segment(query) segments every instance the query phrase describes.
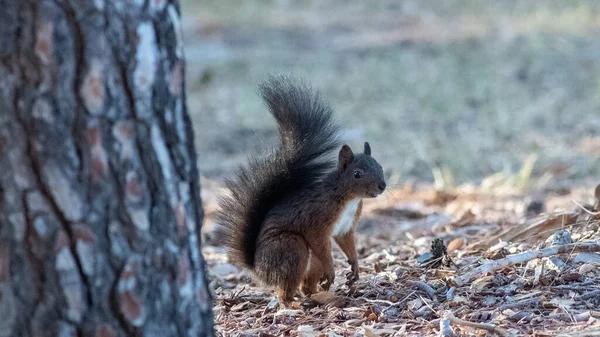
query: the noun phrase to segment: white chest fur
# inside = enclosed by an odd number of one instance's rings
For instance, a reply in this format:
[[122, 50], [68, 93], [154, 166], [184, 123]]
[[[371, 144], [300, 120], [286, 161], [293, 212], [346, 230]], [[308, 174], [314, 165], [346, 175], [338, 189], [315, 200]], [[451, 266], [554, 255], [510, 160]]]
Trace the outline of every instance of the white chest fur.
[[332, 236], [338, 236], [346, 234], [352, 227], [354, 222], [354, 218], [357, 211], [360, 199], [354, 199], [347, 204], [341, 215], [339, 219], [336, 223], [333, 231]]

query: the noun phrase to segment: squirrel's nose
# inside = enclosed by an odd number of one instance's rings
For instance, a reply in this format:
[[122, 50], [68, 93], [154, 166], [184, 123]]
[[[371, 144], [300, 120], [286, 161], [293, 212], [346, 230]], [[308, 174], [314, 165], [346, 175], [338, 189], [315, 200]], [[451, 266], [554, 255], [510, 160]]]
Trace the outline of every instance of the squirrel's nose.
[[378, 183], [378, 187], [381, 191], [385, 190], [386, 186], [386, 183], [384, 182], [380, 182]]

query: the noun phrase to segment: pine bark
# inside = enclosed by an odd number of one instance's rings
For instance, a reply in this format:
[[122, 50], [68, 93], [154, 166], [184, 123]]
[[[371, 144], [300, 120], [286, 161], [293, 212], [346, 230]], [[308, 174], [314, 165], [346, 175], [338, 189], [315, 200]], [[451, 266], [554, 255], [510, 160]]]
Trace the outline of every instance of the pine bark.
[[184, 61], [177, 0], [0, 0], [0, 336], [162, 336], [212, 336], [212, 301], [205, 275], [205, 267], [200, 248], [200, 231], [203, 214], [199, 192], [199, 177], [193, 143], [194, 135], [186, 108], [184, 86]]

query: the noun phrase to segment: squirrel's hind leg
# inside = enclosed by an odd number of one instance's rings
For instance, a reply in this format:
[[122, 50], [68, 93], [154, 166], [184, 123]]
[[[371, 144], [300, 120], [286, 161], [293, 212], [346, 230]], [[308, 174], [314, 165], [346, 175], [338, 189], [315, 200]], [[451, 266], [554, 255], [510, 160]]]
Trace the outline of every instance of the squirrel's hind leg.
[[324, 272], [322, 265], [318, 259], [309, 256], [308, 269], [306, 273], [302, 282], [301, 289], [302, 293], [306, 296], [308, 296], [317, 292], [317, 287], [319, 282], [323, 276]]
[[257, 248], [255, 262], [255, 270], [258, 276], [268, 284], [277, 286], [278, 290], [279, 300], [285, 303], [292, 302], [305, 273], [307, 267], [309, 256], [309, 250], [308, 245], [303, 237], [298, 234], [287, 232], [282, 232], [267, 238], [263, 238]]
[[319, 260], [322, 270], [319, 276], [321, 282], [322, 281], [325, 283], [321, 283], [323, 290], [328, 291], [330, 287], [333, 283], [335, 278], [335, 274], [332, 254], [331, 249], [330, 237], [313, 237], [310, 243], [311, 265], [313, 265], [313, 261]]

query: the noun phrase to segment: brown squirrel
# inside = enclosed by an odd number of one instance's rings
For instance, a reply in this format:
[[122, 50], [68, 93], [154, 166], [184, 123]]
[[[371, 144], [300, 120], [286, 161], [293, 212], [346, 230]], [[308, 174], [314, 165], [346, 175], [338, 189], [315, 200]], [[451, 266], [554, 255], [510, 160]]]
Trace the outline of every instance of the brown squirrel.
[[[370, 145], [365, 141], [363, 153], [355, 154], [347, 144], [342, 146], [339, 137], [339, 127], [333, 122], [332, 109], [319, 95], [303, 82], [282, 76], [271, 77], [259, 85], [260, 93], [278, 124], [280, 139], [279, 147], [263, 158], [251, 158], [249, 165], [240, 169], [235, 178], [226, 180], [229, 193], [221, 198], [217, 219], [221, 226], [220, 231], [232, 262], [249, 269], [263, 282], [278, 288], [279, 301], [291, 302], [299, 287], [306, 296], [316, 292], [318, 283], [323, 282], [322, 287], [327, 291], [335, 279], [330, 237], [333, 237], [347, 257], [351, 267], [347, 282], [351, 283], [358, 279], [358, 262], [354, 239], [354, 230], [362, 208], [362, 198], [373, 198], [382, 193], [386, 187], [382, 167], [371, 155]], [[340, 148], [337, 161], [327, 158]]]

